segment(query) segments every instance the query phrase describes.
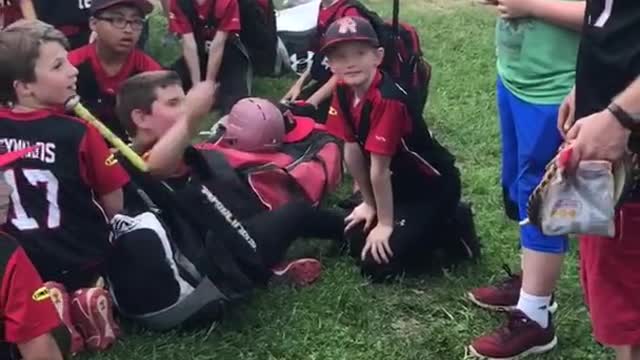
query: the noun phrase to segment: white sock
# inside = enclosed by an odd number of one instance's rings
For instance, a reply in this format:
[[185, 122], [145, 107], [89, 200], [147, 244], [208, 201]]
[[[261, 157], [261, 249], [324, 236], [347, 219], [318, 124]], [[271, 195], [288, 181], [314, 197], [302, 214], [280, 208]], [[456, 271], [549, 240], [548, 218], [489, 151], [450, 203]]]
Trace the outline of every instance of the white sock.
[[542, 328], [547, 328], [549, 321], [549, 308], [551, 296], [536, 296], [528, 294], [521, 289], [519, 300], [516, 308], [520, 310], [532, 320], [537, 322]]

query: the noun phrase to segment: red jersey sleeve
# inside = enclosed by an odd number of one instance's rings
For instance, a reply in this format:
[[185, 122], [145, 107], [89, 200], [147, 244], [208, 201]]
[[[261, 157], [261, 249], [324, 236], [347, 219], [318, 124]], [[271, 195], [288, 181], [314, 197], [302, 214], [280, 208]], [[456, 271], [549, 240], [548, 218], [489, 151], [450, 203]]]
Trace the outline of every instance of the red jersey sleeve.
[[88, 49], [88, 45], [86, 45], [69, 52], [67, 57], [69, 61], [72, 65], [77, 66], [83, 62], [84, 62], [87, 57]]
[[218, 23], [217, 30], [227, 32], [239, 32], [241, 29], [240, 12], [239, 5], [237, 0], [228, 0], [224, 1], [216, 1], [216, 16], [218, 19]]
[[391, 156], [395, 154], [402, 139], [411, 129], [411, 121], [406, 106], [400, 102], [391, 100], [386, 100], [382, 99], [377, 101], [371, 114], [370, 122], [371, 126], [365, 144], [365, 150], [375, 154]]
[[5, 341], [16, 344], [23, 343], [49, 332], [60, 325], [60, 318], [39, 275], [23, 250], [19, 247], [8, 261], [2, 281], [0, 297], [4, 319]]
[[155, 60], [144, 52], [140, 51], [138, 60], [137, 69], [141, 72], [152, 71], [163, 70], [163, 67]]
[[87, 131], [81, 144], [80, 155], [81, 170], [85, 181], [97, 194], [104, 195], [121, 188], [129, 182], [129, 176], [121, 166], [115, 160], [115, 158], [108, 148], [104, 140], [95, 128], [91, 126], [87, 126]]
[[178, 34], [186, 34], [194, 32], [188, 19], [184, 13], [181, 9], [178, 2], [181, 0], [169, 0], [169, 31]]
[[341, 109], [339, 105], [338, 97], [336, 91], [334, 91], [331, 105], [329, 109], [326, 124], [326, 128], [327, 132], [347, 142], [355, 142], [357, 141], [351, 129], [347, 124]]

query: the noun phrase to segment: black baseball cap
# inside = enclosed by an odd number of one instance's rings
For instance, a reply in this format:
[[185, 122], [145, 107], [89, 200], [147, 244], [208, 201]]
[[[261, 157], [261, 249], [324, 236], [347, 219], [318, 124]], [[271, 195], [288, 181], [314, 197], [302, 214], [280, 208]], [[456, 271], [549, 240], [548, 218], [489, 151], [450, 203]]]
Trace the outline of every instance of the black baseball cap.
[[380, 45], [378, 37], [372, 25], [364, 18], [347, 16], [335, 20], [328, 28], [324, 36], [324, 40], [320, 52], [325, 53], [331, 48], [340, 43], [350, 41], [361, 41], [370, 43], [374, 47], [379, 47]]
[[129, 5], [133, 6], [137, 8], [145, 15], [147, 15], [153, 11], [154, 7], [152, 3], [146, 0], [93, 0], [91, 4], [90, 13], [93, 15], [101, 11], [114, 6], [119, 5]]

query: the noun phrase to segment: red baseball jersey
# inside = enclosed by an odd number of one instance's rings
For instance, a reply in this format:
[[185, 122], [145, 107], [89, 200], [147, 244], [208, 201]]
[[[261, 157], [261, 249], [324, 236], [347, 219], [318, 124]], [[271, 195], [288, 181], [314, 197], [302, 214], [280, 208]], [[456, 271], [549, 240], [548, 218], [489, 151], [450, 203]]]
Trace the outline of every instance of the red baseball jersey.
[[0, 339], [0, 358], [5, 359], [10, 357], [7, 343], [16, 344], [23, 343], [49, 332], [60, 325], [60, 318], [39, 275], [25, 253], [9, 235], [0, 232], [0, 328], [2, 332], [2, 339]]

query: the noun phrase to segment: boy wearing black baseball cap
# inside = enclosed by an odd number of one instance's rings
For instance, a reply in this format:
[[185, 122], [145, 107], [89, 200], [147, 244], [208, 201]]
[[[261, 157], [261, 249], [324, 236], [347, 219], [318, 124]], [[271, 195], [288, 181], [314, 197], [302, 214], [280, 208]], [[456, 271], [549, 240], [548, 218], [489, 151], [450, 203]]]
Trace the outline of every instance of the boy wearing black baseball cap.
[[69, 61], [78, 68], [78, 91], [83, 103], [119, 137], [126, 139], [126, 133], [115, 116], [115, 96], [122, 83], [133, 75], [147, 71], [161, 70], [161, 66], [152, 58], [136, 47], [144, 25], [144, 17], [153, 10], [153, 6], [148, 0], [93, 0], [90, 10], [91, 15], [90, 22], [91, 30], [96, 32], [97, 36], [96, 41], [75, 50], [69, 53]]
[[407, 101], [407, 93], [385, 73], [378, 69], [384, 57], [384, 49], [380, 47], [376, 33], [368, 21], [358, 17], [345, 17], [335, 21], [327, 30], [321, 51], [326, 55], [332, 71], [338, 79], [327, 121], [327, 128], [330, 133], [345, 140], [345, 158], [347, 166], [363, 196], [363, 202], [354, 209], [346, 219], [346, 230], [350, 236], [352, 255], [360, 258], [363, 273], [377, 281], [411, 270], [421, 270], [429, 255], [438, 248], [450, 252], [445, 255], [472, 258], [477, 255], [478, 245], [474, 236], [458, 236], [455, 220], [461, 193], [460, 176], [452, 154], [432, 138], [420, 111]]

